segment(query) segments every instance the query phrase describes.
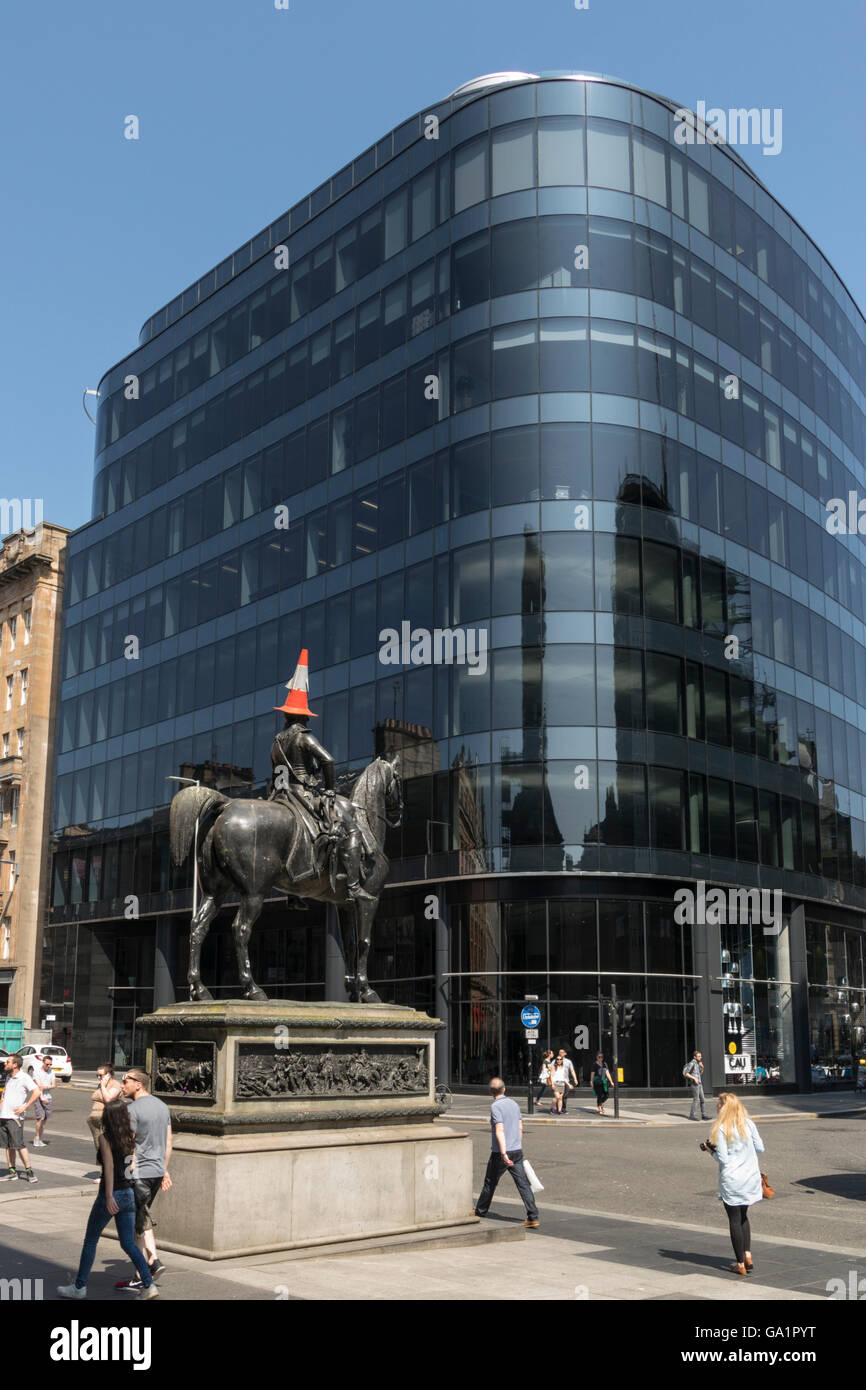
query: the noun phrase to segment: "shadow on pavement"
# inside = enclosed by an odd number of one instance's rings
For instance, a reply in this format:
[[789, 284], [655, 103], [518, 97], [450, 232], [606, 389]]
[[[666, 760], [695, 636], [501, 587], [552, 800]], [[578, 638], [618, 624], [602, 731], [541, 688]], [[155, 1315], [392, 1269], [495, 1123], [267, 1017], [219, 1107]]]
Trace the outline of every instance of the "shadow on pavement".
[[[3, 1257], [3, 1276], [5, 1280], [17, 1279], [31, 1282], [23, 1285], [23, 1289], [29, 1289], [31, 1300], [38, 1298], [36, 1281], [42, 1280], [40, 1301], [68, 1302], [57, 1295], [57, 1286], [72, 1283], [78, 1267], [70, 1269], [68, 1265], [13, 1248], [4, 1238]], [[91, 1274], [85, 1303], [92, 1301], [116, 1301], [130, 1303], [138, 1301], [135, 1293], [114, 1289], [115, 1282], [131, 1276], [134, 1271], [131, 1263], [124, 1255], [119, 1258], [107, 1260], [100, 1270]], [[69, 1300], [69, 1307], [83, 1306]]]
[[796, 1180], [793, 1185], [806, 1189], [852, 1200], [866, 1200], [866, 1174], [834, 1174]]
[[[713, 1272], [726, 1273], [726, 1262], [722, 1255], [709, 1255], [680, 1250], [674, 1250], [659, 1248], [658, 1254], [661, 1258], [700, 1267]], [[727, 1263], [730, 1263], [731, 1256]]]

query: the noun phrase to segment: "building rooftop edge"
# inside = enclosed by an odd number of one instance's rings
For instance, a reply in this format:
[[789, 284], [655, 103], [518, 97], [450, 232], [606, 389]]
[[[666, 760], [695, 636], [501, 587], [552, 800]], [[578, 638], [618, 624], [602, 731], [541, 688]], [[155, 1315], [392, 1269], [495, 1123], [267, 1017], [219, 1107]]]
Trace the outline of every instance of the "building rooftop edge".
[[[419, 118], [424, 113], [453, 100], [460, 100], [460, 93], [464, 94], [466, 100], [450, 114], [454, 114], [472, 101], [490, 94], [491, 87], [487, 85], [475, 85], [493, 83], [494, 89], [520, 85], [528, 82], [555, 81], [569, 80], [601, 82], [622, 87], [658, 102], [673, 112], [691, 109], [682, 103], [677, 103], [674, 99], [622, 78], [601, 74], [577, 71], [547, 72], [537, 74], [514, 72], [494, 73], [471, 79], [440, 101], [428, 103], [396, 126], [392, 127], [388, 134], [392, 134], [408, 122]], [[788, 210], [763, 182], [754, 170], [731, 145], [721, 144], [716, 147], [723, 150], [743, 171], [747, 173], [784, 213], [806, 238], [829, 268], [847, 294], [854, 309], [862, 322], [866, 327], [866, 316], [843, 278], [818, 244], [796, 217]], [[141, 340], [141, 336], [152, 318], [198, 282], [194, 280], [144, 320], [139, 335], [139, 341], [135, 348], [112, 364], [101, 376], [98, 383], [99, 387], [108, 375], [140, 349], [155, 339], [199, 305], [191, 306], [163, 329], [159, 330], [148, 338]], [[356, 161], [353, 160], [328, 176], [332, 180]], [[373, 169], [367, 177], [371, 177], [385, 167], [384, 164]], [[250, 243], [266, 229], [262, 228], [250, 238]], [[207, 275], [214, 271], [217, 267], [212, 266], [202, 274]], [[330, 206], [339, 201], [339, 197], [331, 200]], [[361, 151], [355, 158], [361, 158], [366, 151]], [[314, 190], [310, 190], [304, 197], [309, 198]], [[224, 286], [214, 288], [214, 294]], [[305, 226], [314, 219], [311, 216]], [[390, 158], [399, 158], [398, 153]], [[292, 204], [289, 211], [298, 204]], [[354, 186], [359, 187], [365, 180]], [[256, 264], [251, 258], [250, 265]], [[268, 223], [265, 227], [270, 227], [273, 223]], [[368, 148], [375, 149], [376, 144]], [[250, 244], [245, 242], [242, 246]]]

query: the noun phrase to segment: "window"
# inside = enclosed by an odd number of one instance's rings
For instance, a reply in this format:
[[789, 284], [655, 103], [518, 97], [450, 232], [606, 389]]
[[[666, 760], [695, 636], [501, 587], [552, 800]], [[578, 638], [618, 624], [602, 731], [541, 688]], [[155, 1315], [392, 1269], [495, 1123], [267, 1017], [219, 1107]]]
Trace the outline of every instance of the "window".
[[584, 135], [584, 120], [574, 116], [542, 117], [538, 124], [539, 156], [539, 184], [543, 186], [582, 184], [585, 180]]
[[521, 220], [516, 222], [504, 223], [493, 229], [492, 244], [492, 297], [519, 292], [535, 287], [537, 276], [536, 231], [535, 223], [530, 220]]
[[588, 173], [587, 182], [591, 185], [630, 192], [630, 171], [629, 128], [618, 123], [592, 117], [587, 123], [588, 149]]
[[495, 130], [492, 139], [492, 160], [491, 175], [493, 196], [533, 187], [535, 183], [534, 122], [521, 122]]
[[614, 289], [624, 293], [634, 292], [635, 286], [633, 228], [625, 223], [612, 218], [589, 217], [590, 255], [590, 284], [594, 287]]
[[20, 795], [20, 788], [16, 786], [12, 788], [11, 797], [11, 826], [17, 826], [18, 822], [19, 801]]
[[13, 675], [6, 675], [6, 700], [5, 707], [8, 712], [12, 707]]
[[10, 651], [14, 651], [16, 643], [18, 617], [14, 615], [9, 620], [9, 634], [10, 640], [9, 647]]
[[452, 301], [452, 311], [456, 312], [488, 299], [490, 291], [490, 254], [488, 232], [484, 231], [459, 243], [453, 250]]
[[7, 960], [10, 958], [11, 944], [11, 917], [7, 916], [3, 918], [2, 931], [2, 949], [0, 949], [0, 954], [3, 960]]
[[591, 363], [593, 392], [632, 396], [636, 395], [635, 329], [630, 325], [598, 318], [592, 320], [590, 325], [592, 358]]
[[454, 215], [488, 197], [487, 140], [486, 135], [462, 145], [456, 152], [454, 156], [454, 190], [453, 211]]
[[497, 398], [510, 397], [537, 392], [538, 385], [537, 327], [534, 321], [496, 327], [493, 331], [493, 356], [494, 394]]
[[22, 705], [26, 704], [27, 699], [28, 681], [28, 671], [25, 667], [21, 672], [21, 687], [20, 704]]
[[388, 259], [404, 249], [407, 244], [408, 234], [408, 190], [404, 188], [391, 196], [385, 204], [385, 218], [384, 222], [385, 244], [384, 259]]
[[542, 390], [560, 392], [588, 391], [589, 387], [589, 357], [586, 319], [550, 318], [541, 321], [541, 374]]
[[412, 185], [412, 239], [416, 240], [430, 231], [435, 224], [435, 196], [434, 173], [431, 168], [415, 179]]
[[580, 260], [577, 254], [578, 248], [587, 245], [587, 218], [580, 216], [546, 216], [538, 220], [539, 254], [539, 276], [538, 283], [540, 288], [578, 287], [587, 285], [587, 267], [579, 268]]
[[9, 743], [10, 735], [7, 733], [3, 733], [3, 751], [2, 755], [4, 759], [9, 757], [10, 750], [9, 747]]
[[634, 191], [636, 195], [647, 198], [664, 206], [668, 204], [665, 158], [665, 149], [663, 143], [654, 137], [636, 129], [633, 134], [634, 180]]

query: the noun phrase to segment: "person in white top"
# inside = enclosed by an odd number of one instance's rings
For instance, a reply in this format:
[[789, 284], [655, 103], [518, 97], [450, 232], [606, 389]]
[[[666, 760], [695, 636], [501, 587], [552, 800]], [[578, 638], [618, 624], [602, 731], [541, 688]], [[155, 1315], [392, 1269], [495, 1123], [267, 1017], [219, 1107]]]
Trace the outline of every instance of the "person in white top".
[[539, 1075], [539, 1090], [535, 1100], [536, 1106], [540, 1103], [545, 1091], [550, 1084], [550, 1064], [553, 1058], [553, 1052], [550, 1050], [546, 1050], [543, 1055], [541, 1068]]
[[568, 1090], [573, 1090], [578, 1083], [578, 1078], [573, 1064], [566, 1054], [565, 1049], [560, 1049], [557, 1056], [557, 1063], [562, 1065], [564, 1070], [567, 1089], [564, 1090], [562, 1102], [562, 1113], [565, 1114], [567, 1110], [567, 1106]]
[[19, 1175], [31, 1183], [38, 1182], [30, 1165], [29, 1155], [24, 1142], [23, 1114], [39, 1098], [40, 1090], [36, 1083], [21, 1070], [21, 1056], [14, 1053], [5, 1059], [5, 1084], [0, 1111], [0, 1146], [6, 1145], [8, 1172], [1, 1177], [6, 1180], [15, 1180], [19, 1177], [15, 1164], [15, 1153], [20, 1153], [24, 1171]]
[[40, 1095], [35, 1103], [34, 1114], [36, 1119], [34, 1147], [45, 1147], [48, 1141], [44, 1140], [44, 1130], [46, 1122], [51, 1118], [52, 1110], [52, 1101], [51, 1090], [56, 1086], [56, 1078], [53, 1071], [50, 1055], [46, 1054], [43, 1058], [42, 1067], [35, 1073], [35, 1080], [40, 1089]]
[[563, 1114], [563, 1100], [566, 1089], [575, 1089], [569, 1081], [564, 1057], [561, 1053], [551, 1064], [551, 1082], [554, 1092], [554, 1101], [551, 1114]]

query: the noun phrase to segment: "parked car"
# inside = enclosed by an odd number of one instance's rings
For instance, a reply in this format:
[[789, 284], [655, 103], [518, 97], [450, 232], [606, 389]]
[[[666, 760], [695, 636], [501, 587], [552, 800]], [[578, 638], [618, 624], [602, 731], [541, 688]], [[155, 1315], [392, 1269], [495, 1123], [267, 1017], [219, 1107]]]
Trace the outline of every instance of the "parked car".
[[72, 1075], [72, 1067], [71, 1060], [63, 1047], [47, 1044], [38, 1047], [33, 1045], [26, 1045], [19, 1049], [19, 1054], [22, 1058], [22, 1069], [32, 1077], [36, 1075], [42, 1068], [42, 1063], [45, 1056], [50, 1056], [53, 1074], [65, 1082], [69, 1082]]

